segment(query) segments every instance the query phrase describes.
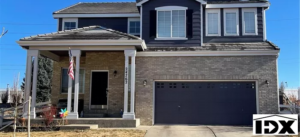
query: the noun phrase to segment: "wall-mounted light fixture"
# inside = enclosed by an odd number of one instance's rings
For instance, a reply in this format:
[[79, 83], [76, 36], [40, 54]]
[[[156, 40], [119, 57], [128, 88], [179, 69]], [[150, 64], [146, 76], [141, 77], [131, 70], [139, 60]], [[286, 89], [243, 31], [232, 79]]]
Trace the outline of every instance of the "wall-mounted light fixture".
[[144, 86], [148, 85], [147, 84], [147, 80], [144, 80], [143, 83]]
[[116, 70], [113, 72], [115, 78], [116, 74], [117, 76], [117, 71]]
[[267, 84], [268, 87], [269, 85], [269, 81], [267, 80], [266, 79], [265, 84]]

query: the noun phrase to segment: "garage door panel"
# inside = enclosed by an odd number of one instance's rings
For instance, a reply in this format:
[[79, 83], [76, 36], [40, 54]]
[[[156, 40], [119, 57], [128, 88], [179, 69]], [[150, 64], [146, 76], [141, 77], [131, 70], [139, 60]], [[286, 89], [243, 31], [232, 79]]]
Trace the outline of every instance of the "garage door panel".
[[155, 124], [205, 124], [228, 125], [252, 125], [252, 114], [256, 114], [256, 89], [254, 82], [157, 82], [155, 89]]

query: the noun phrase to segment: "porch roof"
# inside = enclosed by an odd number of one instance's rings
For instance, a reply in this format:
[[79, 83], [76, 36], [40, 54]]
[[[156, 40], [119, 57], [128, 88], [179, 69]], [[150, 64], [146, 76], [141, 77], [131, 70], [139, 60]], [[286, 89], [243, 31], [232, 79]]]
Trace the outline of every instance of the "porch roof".
[[20, 41], [38, 41], [57, 40], [140, 40], [140, 38], [136, 36], [125, 33], [111, 29], [99, 26], [88, 26], [90, 27], [85, 27], [81, 28], [68, 30], [55, 32], [51, 33], [35, 35], [36, 36], [25, 37], [20, 39]]
[[86, 27], [69, 30], [54, 32], [53, 33], [41, 34], [28, 37], [21, 38], [17, 43], [24, 48], [29, 49], [29, 47], [44, 46], [61, 46], [59, 47], [68, 46], [134, 46], [138, 50], [142, 50], [146, 49], [146, 45], [142, 39], [136, 36], [125, 33], [111, 29], [106, 28], [101, 26], [88, 26], [90, 27]]

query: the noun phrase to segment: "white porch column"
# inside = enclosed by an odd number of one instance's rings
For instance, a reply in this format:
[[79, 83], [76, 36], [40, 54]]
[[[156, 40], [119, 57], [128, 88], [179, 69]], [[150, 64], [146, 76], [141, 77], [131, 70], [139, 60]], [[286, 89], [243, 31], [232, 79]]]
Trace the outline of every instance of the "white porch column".
[[[23, 117], [26, 118], [27, 118], [28, 108], [28, 102], [31, 90], [31, 87], [32, 89], [32, 95], [31, 114], [31, 118], [33, 118], [34, 119], [36, 115], [35, 113], [36, 95], [37, 77], [38, 65], [38, 61], [39, 51], [37, 50], [27, 50], [27, 59], [26, 64], [27, 62], [26, 69], [25, 86], [25, 98], [24, 102], [26, 102], [23, 110]], [[31, 84], [32, 66], [32, 57], [36, 58], [35, 59], [34, 62], [33, 77], [33, 81]], [[32, 84], [32, 87], [31, 86]]]
[[36, 50], [34, 52], [33, 58], [34, 56], [34, 61], [33, 76], [32, 91], [32, 97], [31, 110], [30, 108], [31, 112], [31, 118], [34, 119], [36, 118], [35, 108], [36, 104], [36, 96], [37, 82], [38, 68], [38, 64], [39, 52], [40, 51]]
[[[125, 57], [127, 57], [131, 56], [131, 98], [130, 111], [129, 113], [125, 113], [125, 109], [124, 111], [123, 118], [126, 119], [135, 119], [134, 104], [135, 98], [134, 100], [135, 94], [135, 62], [136, 50], [125, 50]], [[124, 95], [127, 95], [124, 98], [124, 109], [126, 108], [127, 110], [128, 96], [128, 81], [126, 86], [126, 80], [128, 80], [128, 73], [126, 74], [126, 72], [128, 69], [126, 67], [126, 62], [128, 68], [128, 57], [127, 59], [127, 63], [125, 58], [125, 85], [124, 84], [125, 90], [123, 91], [125, 91]], [[126, 100], [126, 104], [125, 102]], [[127, 78], [126, 76], [127, 75]]]
[[67, 105], [67, 109], [69, 113], [68, 117], [67, 115], [67, 120], [68, 118], [72, 119], [72, 109], [71, 105], [72, 101], [72, 82], [73, 82], [72, 78], [68, 76], [68, 94]]
[[[79, 90], [79, 79], [80, 75], [79, 77], [80, 67], [80, 61], [81, 51], [79, 50], [71, 50], [72, 54], [72, 55], [76, 57], [76, 61], [75, 66], [76, 64], [75, 71], [75, 87], [74, 100], [74, 104], [73, 108], [74, 112], [70, 112], [68, 117], [66, 118], [71, 119], [78, 119], [78, 106]], [[69, 85], [68, 92], [68, 93], [69, 94], [69, 93], [71, 91], [71, 96], [72, 94], [72, 90]], [[68, 105], [69, 107], [69, 102], [71, 102], [71, 98], [70, 101], [68, 99]], [[70, 91], [69, 91], [70, 88], [71, 90]], [[68, 97], [70, 96], [68, 95]], [[72, 88], [72, 85], [71, 86]], [[71, 106], [71, 103], [70, 104]]]
[[128, 58], [129, 58], [125, 53], [125, 68], [124, 75], [125, 73], [124, 80], [124, 104], [123, 117], [124, 119], [124, 116], [128, 115], [128, 63], [129, 65]]

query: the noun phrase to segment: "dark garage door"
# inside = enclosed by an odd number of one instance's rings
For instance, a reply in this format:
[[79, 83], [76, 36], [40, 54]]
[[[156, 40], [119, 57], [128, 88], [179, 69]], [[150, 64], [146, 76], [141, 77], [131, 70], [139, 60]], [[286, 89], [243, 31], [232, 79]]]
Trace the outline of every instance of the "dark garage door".
[[216, 125], [252, 125], [252, 115], [256, 113], [256, 89], [255, 82], [155, 82], [155, 124], [193, 124]]

